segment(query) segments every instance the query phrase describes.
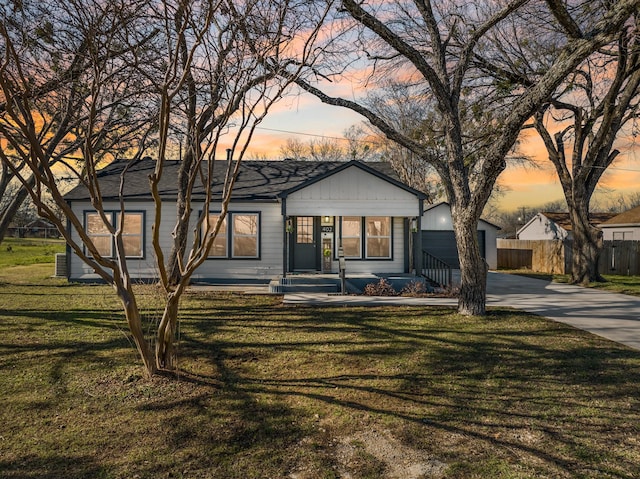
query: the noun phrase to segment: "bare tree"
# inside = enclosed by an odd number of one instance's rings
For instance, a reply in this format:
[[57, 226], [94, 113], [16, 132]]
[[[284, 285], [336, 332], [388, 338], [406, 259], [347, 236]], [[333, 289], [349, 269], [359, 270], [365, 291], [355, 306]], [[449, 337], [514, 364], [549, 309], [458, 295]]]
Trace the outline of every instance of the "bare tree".
[[[7, 41], [4, 51], [6, 62], [10, 62], [9, 55], [20, 55], [20, 69], [7, 76], [13, 87], [19, 88], [16, 83], [24, 81], [24, 96], [37, 105], [38, 114], [34, 115], [34, 121], [42, 123], [48, 127], [40, 129], [40, 144], [50, 166], [80, 149], [83, 141], [73, 133], [79, 126], [79, 115], [62, 111], [64, 107], [74, 109], [90, 96], [91, 92], [83, 82], [91, 63], [88, 59], [92, 54], [89, 43], [80, 39], [91, 25], [70, 24], [68, 20], [60, 20], [60, 14], [66, 7], [54, 5], [48, 2], [25, 4], [18, 2], [10, 2], [0, 7], [2, 22], [0, 33]], [[28, 196], [28, 189], [36, 186], [36, 180], [28, 170], [24, 170], [25, 143], [6, 142], [4, 151], [7, 161], [0, 169], [0, 196], [6, 196], [8, 185], [20, 184], [16, 191], [0, 210], [0, 241], [2, 241], [10, 222]], [[123, 115], [121, 110], [126, 108], [128, 100], [122, 96], [120, 113], [111, 105], [104, 134], [94, 138], [95, 157], [100, 157], [108, 151], [110, 155], [117, 155], [131, 146], [129, 133], [140, 128], [139, 118]], [[14, 107], [2, 90], [0, 94], [0, 113], [7, 139], [20, 136], [20, 124], [12, 122], [10, 109]], [[127, 52], [127, 46], [113, 45], [108, 46], [102, 45], [100, 61], [120, 61]], [[23, 185], [17, 181], [13, 171], [23, 171], [27, 181]], [[95, 12], [95, 21], [100, 21], [100, 15], [105, 15], [105, 21], [109, 22], [108, 13]], [[73, 10], [79, 6], [71, 2], [68, 8]], [[132, 2], [130, 8], [135, 8], [138, 2]], [[69, 99], [69, 104], [64, 105], [64, 99]], [[143, 44], [147, 39], [138, 40]]]
[[289, 138], [284, 144], [280, 146], [280, 154], [283, 159], [291, 158], [289, 159], [320, 161], [346, 161], [351, 160], [366, 161], [374, 155], [378, 148], [376, 143], [377, 139], [372, 137], [365, 129], [357, 125], [353, 125], [344, 131], [344, 138], [330, 138], [324, 137], [312, 139], [306, 142], [293, 138]]
[[[476, 231], [478, 220], [524, 124], [550, 96], [568, 75], [594, 51], [610, 43], [630, 16], [640, 5], [640, 0], [623, 0], [616, 2], [575, 2], [577, 7], [568, 11], [560, 0], [533, 2], [526, 0], [469, 3], [465, 1], [372, 1], [342, 0], [327, 36], [328, 40], [320, 49], [322, 57], [306, 77], [296, 80], [299, 86], [325, 103], [348, 108], [361, 114], [389, 138], [414, 153], [437, 170], [450, 203], [461, 268], [461, 286], [458, 309], [461, 314], [482, 315], [486, 311], [486, 266], [480, 254]], [[415, 90], [432, 106], [429, 110], [436, 115], [432, 127], [438, 134], [436, 145], [439, 154], [434, 156], [430, 141], [422, 137], [415, 138], [400, 130], [361, 99], [331, 96], [321, 81], [345, 75], [363, 63], [367, 66], [365, 83], [368, 89], [381, 85], [381, 79], [394, 78], [415, 85]], [[521, 22], [518, 26], [523, 32], [522, 41], [540, 36], [537, 19], [562, 25], [562, 40], [547, 64], [540, 64], [540, 75], [526, 88], [504, 90], [478, 67], [484, 58], [489, 62], [504, 54], [490, 33], [517, 12], [526, 13], [532, 24]]]
[[[55, 224], [74, 252], [116, 291], [147, 374], [152, 375], [160, 368], [172, 369], [176, 366], [174, 343], [180, 299], [194, 271], [204, 261], [224, 218], [239, 165], [256, 127], [289, 81], [277, 80], [278, 64], [283, 50], [301, 49], [316, 32], [307, 28], [311, 13], [306, 2], [249, 0], [245, 1], [150, 1], [72, 1], [61, 3], [43, 1], [27, 13], [35, 20], [45, 8], [52, 37], [42, 45], [32, 43], [13, 15], [23, 15], [22, 9], [1, 17], [2, 56], [0, 66], [0, 87], [5, 107], [0, 117], [0, 131], [7, 142], [0, 144], [0, 161], [26, 188], [42, 216]], [[155, 205], [152, 240], [160, 283], [164, 291], [165, 309], [154, 340], [146, 337], [127, 258], [127, 249], [123, 236], [126, 226], [127, 173], [148, 150], [157, 156], [149, 190]], [[162, 176], [176, 129], [185, 124], [192, 130], [188, 144], [192, 157], [186, 170], [187, 184], [174, 183], [182, 191], [189, 211], [196, 186], [204, 190], [204, 198], [197, 198], [203, 214], [196, 218], [190, 249], [178, 257], [179, 280], [171, 280], [160, 238], [163, 202], [159, 188], [176, 180]], [[98, 240], [86, 231], [83, 218], [66, 202], [50, 159], [54, 157], [66, 167], [65, 174], [74, 176], [93, 204], [92, 218], [114, 243], [114, 251], [105, 252]], [[121, 171], [117, 215], [111, 215], [102, 194], [100, 169], [125, 145], [132, 160], [113, 163]], [[196, 114], [217, 118], [207, 122], [189, 112], [186, 118], [179, 106], [189, 88], [214, 77], [219, 83], [208, 83], [210, 103]], [[57, 70], [57, 62], [64, 57], [69, 61], [77, 57], [84, 67], [67, 81], [57, 81], [52, 87], [43, 87]], [[213, 197], [210, 186], [215, 178], [223, 178], [222, 197]], [[207, 213], [212, 202], [219, 202], [222, 212], [214, 222]], [[43, 196], [47, 192], [66, 217], [64, 223]], [[304, 27], [307, 37], [294, 45], [295, 33]], [[176, 219], [191, 224], [188, 212]], [[211, 76], [213, 69], [224, 71], [225, 75]], [[33, 71], [34, 59], [45, 59]], [[229, 144], [221, 145], [222, 138], [231, 140]], [[228, 161], [214, 161], [223, 155]], [[102, 148], [109, 140], [110, 148]]]
[[[194, 272], [205, 260], [225, 217], [240, 163], [245, 154], [255, 129], [291, 80], [283, 81], [279, 71], [282, 52], [299, 47], [304, 53], [306, 44], [314, 39], [318, 31], [305, 20], [321, 13], [304, 1], [284, 1], [250, 0], [243, 2], [221, 0], [209, 5], [206, 16], [189, 4], [180, 3], [168, 14], [175, 29], [166, 33], [171, 61], [164, 78], [171, 78], [158, 86], [162, 101], [160, 110], [158, 162], [151, 183], [156, 212], [153, 245], [158, 261], [160, 280], [166, 295], [166, 306], [159, 325], [155, 356], [159, 367], [175, 368], [174, 340], [180, 299]], [[166, 266], [159, 233], [162, 201], [159, 191], [171, 133], [172, 124], [187, 124], [186, 147], [179, 174], [177, 214], [173, 234], [173, 247]], [[213, 198], [208, 188], [220, 174], [214, 171], [215, 160], [221, 147], [220, 142], [229, 130], [233, 132], [231, 147], [228, 152], [222, 199]], [[193, 202], [193, 187], [200, 182], [205, 187], [206, 195], [199, 208], [205, 213], [198, 218], [194, 234], [188, 235]], [[220, 212], [214, 224], [210, 221], [208, 213], [212, 201], [220, 201]], [[186, 104], [186, 109], [180, 111], [179, 104]]]
[[591, 199], [602, 176], [620, 154], [620, 150], [616, 148], [616, 139], [625, 134], [625, 128], [640, 118], [640, 25], [637, 14], [625, 29], [621, 30], [616, 41], [593, 54], [573, 72], [553, 99], [537, 112], [534, 118], [534, 126], [543, 140], [550, 160], [554, 166], [563, 189], [572, 225], [572, 282], [582, 284], [603, 280], [598, 271], [598, 262], [603, 245], [601, 231], [589, 221]]

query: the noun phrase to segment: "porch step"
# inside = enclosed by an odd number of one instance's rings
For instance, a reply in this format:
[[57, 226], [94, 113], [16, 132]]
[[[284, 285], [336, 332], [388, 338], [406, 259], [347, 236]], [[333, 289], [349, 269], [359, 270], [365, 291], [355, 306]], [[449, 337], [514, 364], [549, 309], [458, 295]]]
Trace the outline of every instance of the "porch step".
[[339, 284], [332, 279], [328, 278], [298, 277], [286, 277], [272, 280], [269, 284], [269, 292], [274, 294], [295, 293], [311, 292], [322, 293], [335, 293], [339, 291]]

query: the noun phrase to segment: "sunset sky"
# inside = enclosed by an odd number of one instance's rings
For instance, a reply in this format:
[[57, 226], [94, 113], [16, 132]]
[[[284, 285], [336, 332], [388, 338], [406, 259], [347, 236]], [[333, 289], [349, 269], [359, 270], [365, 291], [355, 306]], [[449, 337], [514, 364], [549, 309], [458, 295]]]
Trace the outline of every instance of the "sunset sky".
[[[287, 97], [265, 118], [252, 143], [252, 153], [265, 155], [269, 158], [278, 159], [280, 145], [284, 144], [288, 138], [295, 138], [304, 142], [314, 139], [314, 135], [336, 138], [342, 138], [345, 130], [352, 125], [361, 123], [364, 118], [347, 109], [325, 105], [315, 98], [308, 95]], [[538, 168], [511, 165], [499, 178], [499, 182], [507, 190], [498, 203], [502, 210], [515, 210], [523, 207], [535, 209], [551, 201], [563, 199], [562, 191], [554, 169], [550, 162], [544, 160], [543, 146], [536, 133], [530, 130], [525, 136], [520, 146], [524, 153], [540, 159]], [[599, 195], [601, 203], [605, 203], [622, 193], [626, 195], [640, 190], [640, 145], [633, 146], [627, 143], [621, 149], [622, 153], [600, 182]]]

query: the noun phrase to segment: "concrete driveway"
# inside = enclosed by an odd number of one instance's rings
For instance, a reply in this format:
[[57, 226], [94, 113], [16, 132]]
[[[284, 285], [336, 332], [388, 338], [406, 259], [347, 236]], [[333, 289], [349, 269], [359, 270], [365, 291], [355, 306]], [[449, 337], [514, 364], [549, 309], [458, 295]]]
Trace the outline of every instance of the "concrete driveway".
[[[487, 306], [506, 306], [543, 316], [585, 330], [635, 349], [640, 350], [640, 298], [582, 287], [556, 283], [503, 273], [490, 272], [488, 277], [487, 294]], [[412, 298], [327, 295], [326, 293], [291, 293], [284, 296], [284, 304], [318, 304], [389, 305], [434, 305], [453, 306], [457, 305], [457, 300], [449, 298]]]
[[487, 292], [487, 306], [507, 306], [546, 317], [590, 332], [636, 349], [640, 350], [640, 298], [583, 287], [557, 283], [508, 274], [490, 272], [488, 277]]

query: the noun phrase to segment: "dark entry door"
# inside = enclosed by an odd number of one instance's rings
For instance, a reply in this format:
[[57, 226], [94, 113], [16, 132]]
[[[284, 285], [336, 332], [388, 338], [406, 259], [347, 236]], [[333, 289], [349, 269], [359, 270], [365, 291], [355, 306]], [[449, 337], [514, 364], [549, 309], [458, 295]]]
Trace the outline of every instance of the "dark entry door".
[[315, 271], [319, 269], [319, 255], [318, 251], [319, 243], [318, 222], [316, 217], [308, 216], [299, 216], [295, 218], [293, 236], [293, 270], [298, 271]]

